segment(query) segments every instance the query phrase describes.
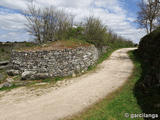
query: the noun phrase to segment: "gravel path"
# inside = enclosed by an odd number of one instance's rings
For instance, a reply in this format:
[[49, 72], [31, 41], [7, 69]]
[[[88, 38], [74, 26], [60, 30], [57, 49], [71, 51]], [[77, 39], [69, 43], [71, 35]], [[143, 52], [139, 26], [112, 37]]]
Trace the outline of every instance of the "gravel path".
[[[6, 93], [4, 92], [0, 92], [0, 120], [57, 120], [79, 112], [91, 105], [100, 99], [104, 98], [104, 97], [118, 88], [126, 82], [127, 78], [132, 74], [133, 65], [127, 54], [128, 51], [134, 48], [126, 48], [118, 50], [112, 54], [110, 58], [99, 65], [97, 70], [93, 72], [88, 73], [79, 77], [71, 79], [69, 85], [63, 85], [57, 89], [47, 88], [51, 90], [44, 90], [46, 93], [39, 96], [29, 97], [28, 93], [29, 94], [34, 94], [30, 92], [26, 92], [27, 89], [22, 88], [14, 89], [11, 91]], [[18, 100], [17, 98], [24, 98]], [[43, 91], [43, 89], [40, 90]]]

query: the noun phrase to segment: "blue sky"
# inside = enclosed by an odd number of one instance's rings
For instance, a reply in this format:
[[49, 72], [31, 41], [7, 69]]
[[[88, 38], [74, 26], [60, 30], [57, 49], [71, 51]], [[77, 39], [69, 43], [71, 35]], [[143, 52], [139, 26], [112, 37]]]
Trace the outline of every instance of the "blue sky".
[[[34, 4], [40, 7], [46, 7], [50, 5], [52, 5], [58, 8], [59, 9], [63, 9], [72, 14], [75, 16], [75, 22], [78, 22], [84, 19], [84, 17], [91, 15], [91, 14], [95, 16], [100, 18], [103, 22], [105, 24], [116, 33], [121, 36], [131, 40], [137, 43], [140, 39], [142, 37], [146, 34], [145, 33], [144, 29], [140, 29], [138, 28], [136, 22], [135, 24], [136, 17], [136, 13], [138, 10], [137, 6], [137, 2], [141, 0], [78, 0], [44, 0], [34, 0]], [[31, 0], [0, 0], [0, 41], [26, 41], [31, 40], [32, 37], [26, 32], [25, 25], [23, 25], [27, 22], [22, 12], [27, 8], [27, 4], [29, 4]]]
[[[139, 10], [138, 6], [137, 5], [140, 0], [118, 0], [120, 1], [124, 3], [125, 4], [122, 4], [123, 9], [127, 10], [127, 16], [135, 18], [137, 17], [137, 13]], [[132, 23], [130, 23], [138, 27], [138, 25], [134, 22]]]

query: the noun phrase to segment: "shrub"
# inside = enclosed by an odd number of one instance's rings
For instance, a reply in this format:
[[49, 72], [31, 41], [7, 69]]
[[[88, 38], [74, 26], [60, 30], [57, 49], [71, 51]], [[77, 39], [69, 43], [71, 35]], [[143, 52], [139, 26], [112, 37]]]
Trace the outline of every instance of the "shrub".
[[92, 16], [87, 18], [86, 17], [86, 21], [84, 25], [84, 33], [86, 41], [95, 45], [96, 47], [101, 48], [104, 44], [106, 40], [106, 33], [107, 31], [106, 26], [104, 26], [100, 20], [101, 19], [96, 18]]
[[80, 26], [76, 26], [78, 27], [74, 27], [70, 28], [67, 34], [67, 38], [70, 39], [70, 38], [83, 39], [83, 36], [84, 28]]

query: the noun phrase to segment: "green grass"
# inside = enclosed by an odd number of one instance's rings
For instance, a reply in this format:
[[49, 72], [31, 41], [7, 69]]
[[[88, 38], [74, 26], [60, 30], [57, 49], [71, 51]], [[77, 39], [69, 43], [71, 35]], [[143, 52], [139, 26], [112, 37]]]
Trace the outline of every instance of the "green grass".
[[[78, 115], [74, 116], [71, 118], [68, 119], [70, 120], [134, 120], [130, 118], [125, 118], [125, 113], [133, 114], [142, 113], [142, 111], [140, 107], [137, 103], [137, 100], [135, 96], [134, 97], [134, 92], [133, 90], [137, 81], [141, 78], [141, 73], [142, 71], [140, 62], [136, 59], [133, 53], [133, 51], [128, 53], [130, 54], [129, 55], [131, 59], [132, 59], [135, 66], [133, 72], [132, 77], [131, 75], [127, 83], [116, 91], [107, 96], [106, 98], [100, 101], [96, 104], [92, 106], [85, 111]], [[141, 118], [137, 119], [140, 120], [144, 120]]]
[[11, 87], [6, 87], [0, 88], [0, 91], [9, 91], [15, 88], [21, 87], [13, 84]]
[[67, 77], [57, 77], [53, 78], [47, 78], [41, 81], [44, 82], [50, 82], [48, 83], [52, 82], [55, 82], [60, 81], [65, 79]]

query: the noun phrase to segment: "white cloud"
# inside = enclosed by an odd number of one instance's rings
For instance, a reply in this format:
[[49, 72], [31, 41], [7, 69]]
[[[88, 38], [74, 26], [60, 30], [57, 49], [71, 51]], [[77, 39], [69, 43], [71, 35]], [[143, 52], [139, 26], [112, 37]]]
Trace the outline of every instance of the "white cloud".
[[[121, 4], [118, 0], [79, 0], [81, 1], [73, 0], [35, 0], [35, 4], [41, 7], [45, 7], [50, 5], [54, 5], [55, 7], [63, 9], [69, 12], [75, 16], [75, 21], [79, 21], [83, 20], [84, 16], [95, 15], [95, 16], [100, 18], [103, 22], [105, 24], [114, 31], [119, 34], [136, 42], [145, 34], [144, 30], [136, 29], [133, 25], [132, 27], [131, 22], [134, 22], [135, 19], [127, 16], [127, 11], [125, 10], [121, 7], [122, 2]], [[14, 35], [17, 40], [22, 39], [21, 35], [20, 36], [19, 31], [24, 31], [24, 23], [26, 22], [24, 16], [20, 14], [16, 13], [7, 13], [7, 11], [4, 15], [3, 11], [0, 11], [0, 32], [4, 30], [7, 31], [7, 30], [14, 33]], [[0, 5], [6, 7], [14, 9], [25, 10], [27, 6], [31, 0], [0, 0]], [[23, 34], [22, 36], [25, 36], [25, 40], [27, 37]], [[8, 39], [7, 36], [6, 34], [6, 39]], [[1, 41], [2, 37], [0, 37]], [[5, 37], [2, 38], [5, 39]]]
[[6, 30], [15, 30], [15, 31], [19, 29], [24, 29], [25, 25], [24, 27], [24, 22], [25, 24], [26, 20], [24, 16], [20, 14], [15, 14], [17, 13], [13, 14], [7, 13], [9, 14], [2, 15], [4, 14], [1, 15], [0, 13], [0, 28]]
[[26, 8], [26, 4], [28, 3], [28, 0], [1, 0], [0, 3], [1, 6], [4, 6], [9, 8], [18, 9], [22, 9]]

